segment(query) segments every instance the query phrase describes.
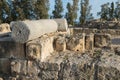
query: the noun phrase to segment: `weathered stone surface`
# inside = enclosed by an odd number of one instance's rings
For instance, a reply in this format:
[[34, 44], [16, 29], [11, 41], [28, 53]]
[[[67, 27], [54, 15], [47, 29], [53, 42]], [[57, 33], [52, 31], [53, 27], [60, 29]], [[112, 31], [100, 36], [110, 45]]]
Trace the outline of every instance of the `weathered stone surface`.
[[[28, 46], [29, 44], [36, 44], [42, 46], [40, 47], [41, 61], [44, 61], [46, 58], [51, 55], [52, 52], [54, 51], [54, 48], [53, 47], [54, 36], [47, 36], [47, 35], [42, 36], [41, 38], [36, 39], [27, 43]], [[39, 50], [39, 49], [38, 50]], [[28, 51], [29, 52], [29, 51]], [[39, 51], [38, 52], [39, 52]], [[38, 54], [39, 54], [39, 53]]]
[[42, 71], [42, 80], [58, 80], [58, 72], [54, 71]]
[[54, 43], [53, 46], [54, 44], [54, 49], [59, 52], [60, 51], [65, 51], [66, 49], [66, 41], [65, 37], [62, 37], [61, 36], [57, 37], [54, 41]]
[[24, 44], [12, 42], [10, 41], [0, 41], [0, 58], [23, 58], [21, 59], [25, 58], [25, 51]]
[[95, 34], [94, 39], [94, 46], [96, 47], [100, 47], [98, 48], [103, 47], [110, 47], [111, 43], [111, 35], [107, 34]]
[[0, 24], [0, 33], [4, 33], [12, 31], [10, 29], [10, 25], [6, 23], [2, 24]]
[[58, 25], [58, 31], [65, 31], [65, 33], [68, 29], [68, 27], [67, 20], [65, 19], [54, 19], [55, 21]]
[[17, 80], [17, 78], [15, 77], [9, 77], [9, 79], [7, 80]]
[[26, 57], [30, 60], [40, 60], [41, 58], [41, 45], [40, 45], [36, 43], [37, 44], [33, 43], [30, 43], [32, 44], [26, 44]]
[[78, 35], [68, 37], [66, 45], [68, 50], [79, 51], [80, 52], [84, 52], [85, 50], [85, 44], [84, 46], [85, 42], [85, 34], [76, 34]]
[[40, 70], [36, 62], [32, 61], [28, 61], [27, 72], [28, 75], [31, 76], [37, 76], [40, 71]]
[[118, 48], [115, 48], [115, 54], [120, 56], [120, 47], [116, 47]]
[[0, 80], [3, 80], [3, 78], [0, 78]]
[[9, 75], [10, 73], [10, 63], [9, 59], [1, 58], [0, 59], [0, 74], [4, 74]]
[[21, 76], [16, 79], [18, 80], [43, 80], [37, 76], [30, 76], [32, 77], [26, 76]]
[[88, 35], [86, 35], [85, 38], [85, 50], [88, 51], [93, 51], [94, 47], [94, 35], [92, 34]]
[[8, 33], [4, 33], [0, 34], [0, 38], [9, 37], [10, 37], [11, 32], [6, 32]]
[[27, 60], [14, 60], [12, 61], [11, 62], [11, 74], [14, 75], [26, 75], [27, 71]]
[[58, 71], [59, 69], [59, 65], [56, 63], [51, 63], [45, 62], [41, 62], [40, 61], [39, 66], [41, 70], [45, 70], [48, 71], [46, 70], [51, 71]]
[[48, 33], [56, 32], [58, 27], [57, 23], [53, 20], [49, 19], [43, 19], [39, 20], [32, 20], [18, 21], [11, 22], [10, 25], [12, 29], [12, 31], [11, 35], [15, 42], [25, 43], [31, 40], [33, 40], [40, 37], [41, 36]]

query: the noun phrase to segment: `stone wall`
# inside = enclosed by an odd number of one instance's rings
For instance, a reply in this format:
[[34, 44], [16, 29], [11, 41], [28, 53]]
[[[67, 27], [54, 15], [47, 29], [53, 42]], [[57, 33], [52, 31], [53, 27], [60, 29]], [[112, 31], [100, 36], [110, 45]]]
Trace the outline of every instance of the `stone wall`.
[[119, 32], [115, 32], [115, 34], [111, 32], [109, 34], [106, 32], [103, 34], [102, 30], [101, 32], [96, 29], [81, 29], [71, 28], [70, 30], [71, 34], [68, 34], [63, 32], [59, 32], [42, 35], [42, 36], [36, 39], [27, 42], [23, 44], [24, 43], [18, 43], [13, 40], [9, 34], [6, 35], [8, 36], [4, 36], [0, 37], [0, 80], [119, 80], [120, 78], [120, 54], [119, 47], [114, 50], [111, 49], [111, 35], [115, 35], [117, 33], [119, 36]]
[[120, 29], [120, 21], [96, 21], [92, 20], [94, 21], [85, 22], [87, 23], [79, 26], [85, 28], [91, 28], [91, 29], [95, 28], [100, 29]]
[[[79, 64], [71, 64], [67, 62], [65, 64], [64, 61], [63, 61], [59, 63], [53, 62], [55, 63], [50, 63], [46, 62], [47, 59], [54, 54], [56, 54], [62, 52], [71, 51], [79, 53], [79, 54], [86, 53], [86, 51], [90, 51], [94, 52], [94, 47], [97, 48], [101, 48], [105, 46], [108, 46], [109, 42], [107, 41], [110, 40], [110, 36], [106, 34], [93, 34], [87, 35], [83, 33], [75, 35], [70, 35], [62, 33], [50, 33], [52, 34], [48, 34], [41, 36], [41, 37], [34, 40], [28, 42], [24, 44], [15, 42], [10, 40], [11, 41], [0, 41], [0, 76], [5, 80], [46, 80], [58, 80], [70, 79], [75, 80], [80, 78], [83, 79], [85, 78], [86, 79], [92, 76], [90, 76], [91, 74], [93, 77], [93, 74], [94, 70], [89, 69], [89, 68], [91, 66], [86, 63], [83, 65]], [[82, 71], [80, 70], [84, 70], [84, 65], [88, 66], [89, 66], [88, 69], [86, 66], [86, 68], [87, 72]], [[63, 60], [69, 59], [68, 58], [66, 55]], [[80, 76], [82, 76], [81, 72], [82, 74], [83, 72], [83, 78]], [[96, 45], [101, 45], [99, 46], [94, 46]], [[88, 73], [90, 71], [90, 75]], [[87, 75], [89, 75], [88, 76], [84, 76]], [[93, 79], [93, 78], [94, 77], [90, 78]], [[98, 39], [99, 37], [100, 39]], [[100, 40], [100, 42], [98, 41]], [[58, 58], [57, 60], [59, 60]], [[75, 70], [74, 68], [75, 66]], [[80, 73], [81, 75], [79, 75]]]
[[109, 34], [113, 36], [119, 36], [120, 34], [120, 29], [100, 29], [92, 28], [94, 29], [84, 28], [69, 28], [71, 34], [74, 35], [80, 33], [86, 33], [87, 34], [94, 33], [92, 34], [97, 33], [104, 33]]

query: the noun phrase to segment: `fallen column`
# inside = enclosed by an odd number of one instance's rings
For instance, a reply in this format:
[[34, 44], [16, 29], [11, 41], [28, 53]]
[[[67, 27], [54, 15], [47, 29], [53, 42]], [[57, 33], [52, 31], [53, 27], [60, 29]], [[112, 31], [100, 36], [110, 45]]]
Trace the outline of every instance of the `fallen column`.
[[58, 25], [58, 31], [63, 31], [67, 32], [68, 31], [68, 27], [67, 20], [65, 19], [54, 19]]
[[46, 19], [42, 19], [44, 20], [38, 20], [26, 21], [28, 20], [24, 21], [11, 22], [10, 27], [11, 25], [12, 31], [11, 36], [15, 42], [25, 43], [26, 42], [37, 38], [44, 34], [48, 33], [55, 32], [57, 31], [58, 25], [54, 20]]

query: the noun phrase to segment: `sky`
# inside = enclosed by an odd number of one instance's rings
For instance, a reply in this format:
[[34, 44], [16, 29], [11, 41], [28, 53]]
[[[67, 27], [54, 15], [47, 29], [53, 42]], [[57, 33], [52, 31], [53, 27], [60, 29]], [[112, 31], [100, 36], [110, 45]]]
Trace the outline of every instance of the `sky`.
[[[91, 13], [93, 13], [94, 18], [96, 19], [96, 18], [99, 18], [99, 16], [97, 16], [97, 12], [100, 12], [102, 3], [103, 4], [109, 2], [111, 3], [111, 2], [114, 2], [114, 3], [117, 2], [118, 0], [89, 0], [90, 1], [90, 5], [92, 5], [92, 10], [91, 10]], [[52, 14], [52, 11], [54, 9], [55, 0], [50, 0], [50, 11], [49, 12], [50, 14]], [[66, 10], [66, 5], [68, 2], [71, 2], [72, 0], [62, 0], [63, 1], [63, 6], [64, 6], [64, 12], [63, 12], [63, 16], [67, 10]], [[120, 1], [120, 0], [119, 0]], [[79, 13], [79, 12], [78, 13]]]

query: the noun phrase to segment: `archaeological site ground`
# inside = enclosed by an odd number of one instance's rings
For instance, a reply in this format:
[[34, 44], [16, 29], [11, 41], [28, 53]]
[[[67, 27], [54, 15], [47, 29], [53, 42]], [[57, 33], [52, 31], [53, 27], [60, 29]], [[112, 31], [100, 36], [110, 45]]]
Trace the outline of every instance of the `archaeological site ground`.
[[79, 27], [69, 27], [67, 23], [66, 19], [42, 19], [40, 20], [34, 20], [16, 21], [12, 22], [9, 24], [0, 24], [0, 80], [120, 80], [120, 22], [118, 21], [92, 21]]

